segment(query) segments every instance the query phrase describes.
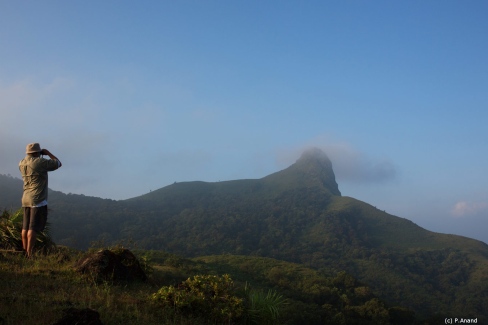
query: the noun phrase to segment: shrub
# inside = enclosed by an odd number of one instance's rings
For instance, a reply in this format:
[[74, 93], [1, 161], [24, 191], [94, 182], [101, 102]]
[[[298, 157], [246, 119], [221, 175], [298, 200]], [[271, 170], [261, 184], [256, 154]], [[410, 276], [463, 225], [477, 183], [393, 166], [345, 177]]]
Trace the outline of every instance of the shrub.
[[212, 322], [229, 322], [237, 320], [242, 316], [244, 309], [242, 299], [234, 295], [234, 284], [229, 275], [218, 276], [206, 275], [198, 275], [191, 278], [189, 278], [178, 286], [165, 286], [152, 296], [153, 300], [161, 303], [166, 306], [171, 306], [177, 311], [184, 313], [189, 313], [195, 316], [202, 316], [206, 318], [210, 318]]

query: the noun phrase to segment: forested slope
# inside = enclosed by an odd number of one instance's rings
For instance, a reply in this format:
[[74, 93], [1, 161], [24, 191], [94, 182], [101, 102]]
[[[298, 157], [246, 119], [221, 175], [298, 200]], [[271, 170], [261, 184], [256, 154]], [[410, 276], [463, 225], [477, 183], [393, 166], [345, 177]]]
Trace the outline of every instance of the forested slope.
[[329, 275], [344, 270], [370, 286], [376, 295], [392, 303], [410, 308], [423, 315], [437, 313], [461, 314], [488, 320], [488, 245], [479, 241], [459, 236], [434, 233], [420, 227], [409, 220], [391, 215], [353, 198], [341, 196], [330, 161], [323, 152], [314, 150], [304, 154], [297, 162], [288, 168], [260, 179], [240, 180], [213, 183], [201, 182], [176, 183], [144, 195], [123, 201], [104, 200], [80, 195], [68, 195], [52, 191], [50, 195], [51, 220], [54, 239], [59, 243], [86, 249], [94, 240], [110, 243], [120, 240], [133, 240], [141, 249], [160, 249], [187, 257], [229, 254], [270, 257], [280, 260], [303, 264]]

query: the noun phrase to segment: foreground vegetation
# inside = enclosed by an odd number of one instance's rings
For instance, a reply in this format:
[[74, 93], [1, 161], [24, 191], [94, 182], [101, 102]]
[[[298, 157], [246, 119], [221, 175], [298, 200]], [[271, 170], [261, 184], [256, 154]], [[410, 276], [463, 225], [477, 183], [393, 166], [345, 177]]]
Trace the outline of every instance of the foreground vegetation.
[[[75, 272], [73, 262], [85, 253], [63, 247], [52, 250], [49, 254], [38, 254], [32, 259], [26, 259], [22, 254], [3, 251], [0, 255], [0, 324], [53, 324], [61, 318], [65, 309], [72, 308], [89, 308], [99, 311], [103, 324], [322, 324], [387, 324], [396, 319], [394, 323], [413, 324], [413, 312], [400, 308], [389, 308], [372, 294], [369, 288], [361, 285], [349, 275], [342, 273], [333, 278], [324, 277], [311, 270], [300, 266], [271, 259], [236, 256], [202, 258], [194, 260], [185, 259], [163, 252], [151, 251], [140, 257], [149, 275], [149, 281], [118, 284], [94, 281], [92, 277]], [[147, 264], [151, 255], [154, 261]], [[230, 275], [224, 271], [234, 271]]]
[[[151, 286], [147, 284], [137, 283], [124, 286], [113, 286], [108, 283], [96, 284], [74, 272], [70, 260], [77, 256], [64, 252], [59, 252], [49, 255], [39, 255], [32, 259], [25, 259], [21, 254], [3, 253], [0, 257], [0, 324], [53, 324], [61, 318], [64, 310], [71, 307], [80, 308], [91, 308], [97, 310], [100, 314], [104, 324], [164, 324], [166, 315], [163, 314], [159, 308], [147, 303], [147, 293]], [[167, 324], [171, 323], [172, 319], [167, 319]]]

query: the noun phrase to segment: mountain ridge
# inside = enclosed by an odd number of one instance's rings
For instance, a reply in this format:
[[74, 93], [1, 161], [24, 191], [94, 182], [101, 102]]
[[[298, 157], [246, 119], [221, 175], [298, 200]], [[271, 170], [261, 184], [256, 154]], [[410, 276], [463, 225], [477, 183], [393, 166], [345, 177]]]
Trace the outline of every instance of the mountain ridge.
[[178, 188], [182, 186], [189, 185], [188, 190], [194, 190], [198, 189], [207, 190], [213, 185], [217, 190], [232, 191], [234, 185], [238, 184], [239, 189], [242, 190], [241, 185], [249, 192], [276, 186], [283, 188], [310, 187], [320, 187], [327, 190], [332, 195], [341, 195], [335, 177], [332, 167], [332, 163], [328, 157], [322, 150], [315, 148], [311, 148], [303, 153], [299, 159], [293, 164], [287, 168], [258, 179], [244, 179], [213, 182], [195, 181], [177, 182], [142, 195], [120, 201], [132, 201], [149, 197], [155, 197], [171, 188], [172, 189]]
[[340, 194], [329, 158], [322, 152], [314, 150], [305, 153], [290, 167], [259, 179], [235, 180], [213, 183], [200, 181], [175, 183], [143, 195], [126, 200], [114, 201], [50, 191], [52, 233], [56, 242], [64, 245], [87, 248], [93, 240], [113, 243], [123, 239], [131, 239], [142, 249], [158, 249], [189, 257], [226, 254], [260, 256], [302, 264], [327, 273], [344, 270], [370, 286], [381, 298], [410, 308], [423, 315], [439, 312], [461, 313], [488, 320], [488, 244], [462, 236], [433, 233], [406, 219], [391, 215], [359, 200]]

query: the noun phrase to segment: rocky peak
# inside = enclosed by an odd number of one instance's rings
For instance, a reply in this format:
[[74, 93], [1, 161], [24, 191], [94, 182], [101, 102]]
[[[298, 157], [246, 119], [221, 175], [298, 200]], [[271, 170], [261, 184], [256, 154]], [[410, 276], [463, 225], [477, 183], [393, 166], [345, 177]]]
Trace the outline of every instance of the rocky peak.
[[283, 170], [265, 177], [268, 180], [276, 184], [281, 184], [282, 186], [303, 187], [313, 187], [318, 186], [326, 189], [333, 195], [341, 196], [341, 193], [335, 180], [335, 175], [332, 168], [332, 164], [326, 153], [317, 148], [310, 148], [303, 152], [300, 158], [291, 166]]
[[332, 163], [324, 151], [316, 147], [305, 150], [295, 164], [290, 167], [297, 171], [305, 178], [314, 182], [318, 182], [329, 190], [332, 194], [341, 196], [338, 185], [335, 179], [335, 175], [332, 167]]

